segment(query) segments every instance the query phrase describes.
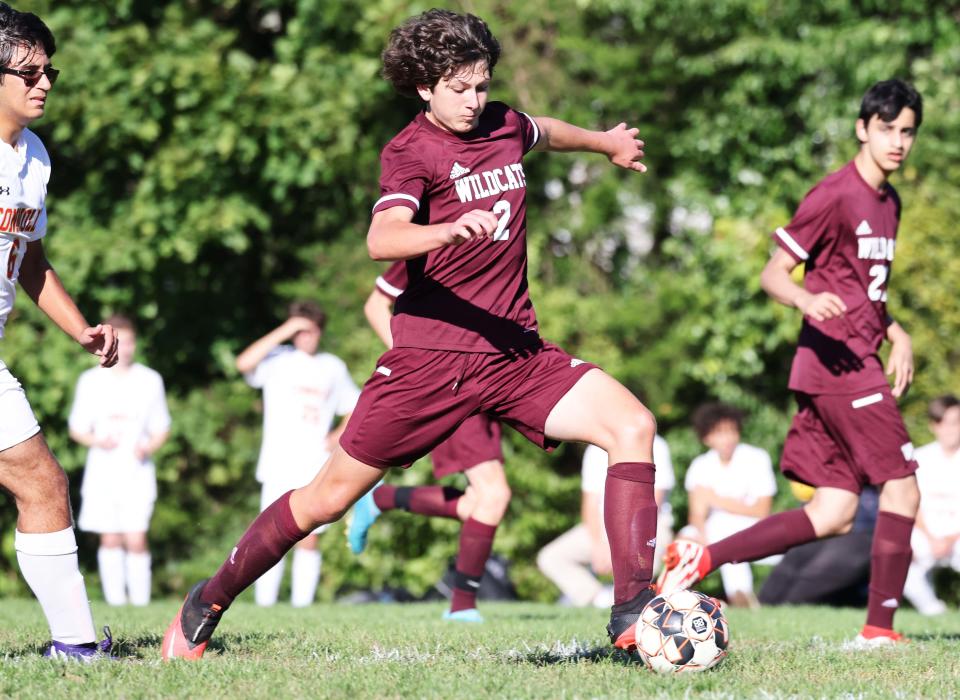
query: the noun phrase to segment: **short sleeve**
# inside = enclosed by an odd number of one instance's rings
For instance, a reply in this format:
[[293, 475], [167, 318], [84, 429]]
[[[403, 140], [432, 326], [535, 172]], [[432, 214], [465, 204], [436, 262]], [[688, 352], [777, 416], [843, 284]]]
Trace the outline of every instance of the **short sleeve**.
[[376, 278], [376, 288], [386, 296], [394, 300], [398, 297], [406, 290], [407, 282], [406, 261], [396, 261], [380, 276]]
[[288, 353], [291, 348], [288, 346], [281, 346], [271, 351], [256, 367], [253, 371], [245, 374], [244, 378], [247, 384], [254, 388], [261, 389], [276, 375], [283, 363], [283, 359]]
[[684, 486], [687, 492], [693, 491], [696, 488], [703, 485], [705, 475], [704, 472], [707, 467], [705, 459], [706, 453], [695, 458], [691, 463], [688, 469], [685, 477]]
[[374, 205], [372, 210], [374, 214], [398, 206], [408, 207], [416, 214], [420, 209], [421, 200], [428, 187], [431, 178], [429, 169], [414, 144], [408, 144], [403, 148], [390, 144], [381, 152], [381, 175], [380, 180], [381, 196]]
[[582, 461], [581, 480], [582, 478], [581, 491], [588, 493], [600, 494], [604, 492], [608, 462], [608, 455], [603, 449], [593, 445], [588, 445], [584, 453]]
[[69, 429], [77, 433], [89, 433], [94, 429], [96, 406], [96, 393], [93, 386], [93, 377], [88, 370], [82, 374], [77, 382], [74, 399], [68, 419]]
[[829, 188], [818, 185], [811, 190], [801, 203], [793, 218], [787, 226], [777, 228], [773, 235], [774, 240], [778, 246], [784, 250], [799, 263], [808, 260], [830, 231], [835, 206]]
[[150, 405], [148, 406], [147, 421], [147, 428], [149, 435], [154, 436], [166, 432], [170, 429], [171, 423], [171, 419], [168, 408], [163, 380], [159, 374], [154, 374], [153, 378]]
[[657, 434], [654, 439], [653, 452], [655, 468], [655, 490], [668, 491], [675, 487], [676, 481], [669, 446], [666, 440]]
[[524, 147], [524, 155], [532, 150], [540, 140], [540, 130], [534, 118], [523, 112], [517, 111]]
[[337, 402], [335, 411], [337, 415], [342, 416], [353, 411], [359, 398], [360, 392], [350, 375], [345, 364], [341, 362], [339, 368], [339, 376], [337, 382]]

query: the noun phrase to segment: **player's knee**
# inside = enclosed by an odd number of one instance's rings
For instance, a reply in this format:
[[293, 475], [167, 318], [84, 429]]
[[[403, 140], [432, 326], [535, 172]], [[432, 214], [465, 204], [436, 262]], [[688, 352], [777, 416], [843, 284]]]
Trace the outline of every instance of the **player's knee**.
[[509, 486], [506, 482], [499, 482], [488, 485], [480, 494], [483, 503], [487, 508], [498, 509], [505, 512], [513, 495]]
[[652, 445], [657, 429], [655, 417], [647, 408], [639, 404], [625, 415], [621, 416], [614, 433], [614, 439], [618, 445], [623, 446]]
[[50, 507], [61, 507], [69, 501], [69, 484], [67, 476], [61, 467], [52, 458], [43, 462], [29, 472], [29, 477], [17, 485], [16, 499], [21, 508]]

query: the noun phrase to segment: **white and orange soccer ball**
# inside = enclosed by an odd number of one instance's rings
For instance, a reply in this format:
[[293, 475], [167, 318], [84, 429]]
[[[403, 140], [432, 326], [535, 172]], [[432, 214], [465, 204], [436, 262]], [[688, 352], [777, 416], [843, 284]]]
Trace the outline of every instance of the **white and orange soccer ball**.
[[729, 635], [728, 625], [717, 600], [694, 590], [677, 590], [671, 593], [656, 596], [645, 607], [637, 624], [637, 649], [647, 666], [654, 671], [661, 673], [703, 671], [718, 665], [727, 654]]

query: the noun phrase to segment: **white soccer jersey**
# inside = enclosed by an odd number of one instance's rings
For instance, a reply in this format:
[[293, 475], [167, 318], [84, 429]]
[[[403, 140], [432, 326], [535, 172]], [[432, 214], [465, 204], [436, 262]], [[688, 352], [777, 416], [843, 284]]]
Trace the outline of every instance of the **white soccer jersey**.
[[930, 534], [936, 537], [954, 535], [960, 532], [960, 450], [948, 459], [938, 442], [934, 442], [916, 449], [914, 455], [918, 463], [916, 475], [921, 496], [920, 509], [925, 527]]
[[[605, 451], [595, 445], [588, 445], [583, 455], [581, 476], [582, 480], [581, 491], [589, 493], [594, 493], [600, 495], [602, 504], [608, 465], [608, 456]], [[675, 485], [675, 477], [668, 443], [661, 436], [655, 435], [653, 448], [655, 469], [655, 490], [670, 491]], [[669, 504], [665, 504], [669, 509]]]
[[[761, 498], [775, 495], [777, 490], [776, 481], [769, 454], [761, 448], [743, 443], [738, 444], [728, 465], [722, 465], [718, 454], [715, 450], [711, 450], [695, 458], [691, 463], [685, 478], [685, 489], [689, 492], [698, 487], [705, 487], [711, 489], [720, 497], [734, 499], [746, 505], [753, 505]], [[726, 514], [741, 519], [752, 524], [756, 519], [750, 516]]]
[[68, 425], [73, 432], [92, 433], [99, 439], [112, 438], [118, 445], [111, 450], [92, 446], [88, 452], [83, 481], [82, 492], [104, 489], [135, 489], [138, 497], [155, 498], [156, 492], [153, 463], [151, 459], [138, 460], [134, 449], [151, 437], [169, 430], [171, 421], [167, 405], [163, 380], [157, 372], [136, 362], [125, 372], [116, 368], [95, 367], [84, 372], [79, 378]]
[[324, 442], [336, 415], [344, 415], [352, 411], [359, 397], [359, 391], [349, 374], [345, 362], [328, 352], [310, 356], [286, 344], [274, 350], [245, 378], [249, 386], [262, 389], [264, 408], [263, 437], [256, 477], [261, 483], [274, 479], [308, 482], [330, 455]]
[[14, 305], [19, 269], [27, 244], [43, 237], [46, 232], [47, 216], [45, 206], [45, 199], [51, 168], [48, 154], [40, 139], [28, 129], [24, 129], [15, 149], [0, 139], [0, 337], [3, 337], [3, 331], [6, 320]]

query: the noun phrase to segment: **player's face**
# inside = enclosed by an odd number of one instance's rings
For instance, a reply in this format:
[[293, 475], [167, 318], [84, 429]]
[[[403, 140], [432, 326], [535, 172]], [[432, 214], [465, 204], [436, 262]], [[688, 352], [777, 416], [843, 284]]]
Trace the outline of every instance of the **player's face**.
[[942, 419], [939, 423], [932, 423], [931, 428], [938, 442], [946, 451], [951, 452], [960, 449], [960, 406], [955, 406], [946, 410]]
[[133, 362], [136, 350], [136, 336], [134, 332], [128, 329], [116, 329], [118, 344], [118, 366], [125, 367], [131, 366]]
[[877, 115], [873, 115], [865, 125], [862, 119], [857, 121], [857, 135], [862, 144], [861, 148], [882, 171], [888, 174], [897, 170], [906, 159], [913, 145], [916, 135], [916, 114], [911, 108], [904, 108], [892, 122], [886, 122]]
[[432, 88], [417, 88], [421, 98], [428, 103], [427, 118], [436, 125], [447, 131], [458, 134], [465, 134], [476, 128], [487, 101], [491, 76], [486, 63], [482, 61], [462, 68], [443, 78]]
[[740, 432], [736, 422], [728, 420], [724, 420], [717, 423], [713, 428], [703, 439], [704, 444], [711, 449], [716, 450], [722, 462], [727, 463], [731, 460], [736, 447], [740, 441]]
[[[17, 75], [3, 74], [0, 86], [0, 118], [6, 125], [21, 129], [44, 114], [47, 95], [52, 86], [48, 76], [41, 72], [38, 80], [27, 79]], [[34, 47], [18, 46], [8, 68], [23, 71], [39, 71], [51, 64], [43, 47]]]
[[309, 329], [299, 331], [293, 336], [292, 343], [296, 349], [310, 355], [316, 354], [322, 333], [318, 325], [312, 323]]

